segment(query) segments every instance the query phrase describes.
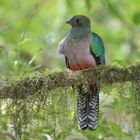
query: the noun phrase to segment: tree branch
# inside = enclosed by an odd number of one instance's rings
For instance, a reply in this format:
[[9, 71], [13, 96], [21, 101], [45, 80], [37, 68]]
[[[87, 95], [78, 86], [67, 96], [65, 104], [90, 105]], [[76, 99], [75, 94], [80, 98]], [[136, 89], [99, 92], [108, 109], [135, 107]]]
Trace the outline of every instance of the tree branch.
[[76, 85], [83, 83], [84, 84], [88, 82], [96, 83], [102, 86], [102, 84], [108, 84], [126, 82], [140, 82], [140, 64], [137, 64], [137, 65], [124, 68], [120, 68], [113, 66], [103, 66], [105, 65], [95, 67], [90, 69], [83, 70], [79, 72], [72, 72], [68, 71], [54, 72], [50, 74], [43, 74], [31, 76], [26, 77], [16, 81], [8, 82], [5, 84], [1, 85], [0, 90], [0, 97], [1, 99], [10, 98], [19, 98], [19, 99], [28, 97], [29, 96], [34, 94], [38, 94], [42, 92], [46, 93], [52, 90], [54, 90], [60, 87]]

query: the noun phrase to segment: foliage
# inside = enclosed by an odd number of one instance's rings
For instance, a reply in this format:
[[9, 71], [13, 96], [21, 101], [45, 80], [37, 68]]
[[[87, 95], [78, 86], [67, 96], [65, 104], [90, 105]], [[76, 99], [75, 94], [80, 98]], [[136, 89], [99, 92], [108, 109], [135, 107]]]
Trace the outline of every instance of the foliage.
[[[140, 1], [138, 0], [86, 0], [78, 0], [74, 1], [70, 0], [18, 0], [0, 0], [0, 75], [2, 84], [7, 84], [7, 79], [16, 80], [23, 76], [33, 74], [37, 75], [44, 72], [49, 73], [47, 69], [64, 69], [64, 62], [58, 54], [56, 50], [58, 42], [64, 37], [69, 29], [69, 26], [65, 24], [65, 21], [75, 14], [84, 14], [89, 16], [92, 22], [92, 29], [99, 34], [100, 34], [104, 41], [106, 49], [106, 57], [108, 63], [122, 67], [140, 62], [139, 55], [140, 57], [140, 10]], [[122, 83], [103, 87], [100, 96], [101, 101], [100, 108], [100, 113], [99, 126], [96, 131], [79, 131], [77, 125], [76, 102], [76, 93], [75, 89], [69, 88], [62, 88], [52, 91], [48, 94], [44, 94], [29, 96], [26, 100], [20, 99], [11, 100], [11, 99], [0, 100], [0, 130], [4, 130], [14, 132], [19, 136], [21, 140], [25, 140], [29, 139], [36, 140], [40, 140], [49, 139], [50, 135], [55, 140], [68, 140], [81, 139], [88, 140], [97, 139], [104, 140], [108, 139], [125, 140], [138, 139], [140, 132], [140, 123], [139, 118], [140, 108], [139, 83], [130, 83], [124, 84]], [[3, 140], [9, 140], [10, 138], [6, 137], [2, 137]]]

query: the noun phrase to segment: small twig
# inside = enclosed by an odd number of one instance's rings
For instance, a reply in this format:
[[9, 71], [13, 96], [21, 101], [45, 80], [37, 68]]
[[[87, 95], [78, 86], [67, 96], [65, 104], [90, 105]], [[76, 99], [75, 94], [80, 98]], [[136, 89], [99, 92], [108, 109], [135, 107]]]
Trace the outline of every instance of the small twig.
[[3, 136], [7, 136], [11, 138], [13, 140], [19, 140], [15, 135], [10, 132], [6, 131], [0, 131], [0, 135]]
[[110, 95], [109, 93], [107, 96], [106, 94], [106, 97], [101, 101], [100, 105], [104, 103]]

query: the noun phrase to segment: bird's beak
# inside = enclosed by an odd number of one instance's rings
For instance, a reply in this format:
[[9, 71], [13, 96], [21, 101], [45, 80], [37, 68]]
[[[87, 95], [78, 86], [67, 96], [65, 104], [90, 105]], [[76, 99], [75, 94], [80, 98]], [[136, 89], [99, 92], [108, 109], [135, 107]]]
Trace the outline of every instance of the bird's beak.
[[69, 20], [65, 22], [68, 24], [71, 24], [71, 20]]

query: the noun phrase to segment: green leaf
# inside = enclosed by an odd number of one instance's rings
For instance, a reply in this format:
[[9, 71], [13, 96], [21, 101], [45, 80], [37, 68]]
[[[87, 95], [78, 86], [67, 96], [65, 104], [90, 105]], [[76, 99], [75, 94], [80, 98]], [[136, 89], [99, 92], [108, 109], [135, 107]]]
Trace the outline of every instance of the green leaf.
[[140, 23], [140, 12], [138, 12], [134, 14], [133, 18], [133, 22], [137, 25], [139, 25]]
[[120, 126], [117, 124], [113, 122], [109, 122], [110, 128], [111, 126], [112, 134], [116, 136], [121, 136], [122, 132]]

